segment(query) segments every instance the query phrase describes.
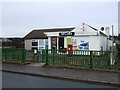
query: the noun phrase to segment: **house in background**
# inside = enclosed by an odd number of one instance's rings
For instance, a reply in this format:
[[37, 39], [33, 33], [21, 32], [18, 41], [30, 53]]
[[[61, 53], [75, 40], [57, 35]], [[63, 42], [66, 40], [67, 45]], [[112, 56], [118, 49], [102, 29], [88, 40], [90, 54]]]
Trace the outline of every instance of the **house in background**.
[[43, 33], [46, 32], [52, 32], [50, 33], [55, 32], [59, 32], [70, 31], [74, 29], [75, 28], [55, 28], [51, 29], [42, 29], [34, 30], [29, 33], [24, 37], [25, 49], [28, 50], [32, 50], [36, 49], [39, 50], [44, 49], [48, 49], [48, 37]]
[[24, 48], [24, 39], [22, 38], [18, 38], [14, 37], [12, 38], [2, 38], [0, 39], [2, 42], [2, 47], [5, 48], [9, 48], [7, 47], [12, 48]]
[[120, 51], [120, 33], [115, 39], [116, 46], [116, 50], [119, 51]]
[[63, 49], [65, 48], [69, 50], [98, 50], [102, 51], [109, 50], [109, 44], [110, 42], [108, 38], [109, 36], [109, 28], [107, 28], [105, 29], [105, 33], [103, 33], [103, 31], [97, 29], [91, 26], [84, 23], [76, 27], [72, 30], [71, 31], [67, 31], [51, 32], [44, 32], [44, 34], [46, 34], [48, 38], [48, 49]]
[[24, 48], [24, 38], [16, 37], [12, 37], [14, 38], [7, 38], [12, 41], [12, 42], [11, 46], [15, 48]]
[[0, 38], [0, 48], [10, 48], [12, 46], [10, 46], [12, 43], [12, 41], [6, 38]]

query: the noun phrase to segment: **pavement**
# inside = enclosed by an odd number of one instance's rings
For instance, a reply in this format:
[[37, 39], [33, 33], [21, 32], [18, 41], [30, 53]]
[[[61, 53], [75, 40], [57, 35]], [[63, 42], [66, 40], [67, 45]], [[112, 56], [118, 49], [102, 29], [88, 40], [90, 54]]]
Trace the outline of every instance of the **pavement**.
[[13, 64], [3, 63], [2, 65], [2, 69], [1, 69], [2, 71], [11, 72], [24, 74], [33, 75], [47, 77], [56, 78], [70, 80], [78, 81], [82, 82], [93, 83], [97, 83], [101, 84], [112, 85], [118, 87], [120, 87], [120, 83], [119, 76], [120, 72], [114, 72], [98, 71], [94, 70], [78, 69], [62, 68], [48, 67], [50, 66], [43, 67], [44, 64], [39, 63], [23, 65], [24, 64]]

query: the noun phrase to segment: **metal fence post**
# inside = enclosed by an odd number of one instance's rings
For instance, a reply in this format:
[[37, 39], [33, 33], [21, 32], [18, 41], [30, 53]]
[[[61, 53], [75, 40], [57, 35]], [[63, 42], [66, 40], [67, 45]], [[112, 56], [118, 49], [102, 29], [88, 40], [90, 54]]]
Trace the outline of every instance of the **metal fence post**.
[[48, 49], [46, 49], [46, 65], [48, 65]]
[[53, 56], [52, 55], [53, 59], [53, 63], [52, 61], [53, 65], [55, 61], [55, 52], [58, 52], [55, 50], [52, 51], [54, 52], [51, 52]]
[[26, 60], [26, 50], [24, 48], [22, 51], [22, 63], [25, 64]]
[[42, 49], [42, 63], [44, 63], [44, 51], [46, 51]]
[[90, 51], [90, 68], [92, 68], [93, 62], [93, 60], [92, 55], [93, 51]]
[[39, 53], [38, 53], [36, 58], [37, 60], [35, 61], [39, 62]]

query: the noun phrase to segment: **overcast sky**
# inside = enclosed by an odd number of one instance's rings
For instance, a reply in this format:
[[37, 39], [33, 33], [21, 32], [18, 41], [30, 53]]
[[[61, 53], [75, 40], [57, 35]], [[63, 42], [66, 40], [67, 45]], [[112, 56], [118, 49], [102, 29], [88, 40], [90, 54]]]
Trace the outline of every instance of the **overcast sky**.
[[[112, 25], [114, 25], [114, 33], [117, 34], [118, 30], [118, 3], [116, 2], [25, 2], [6, 2], [0, 4], [0, 10], [2, 10], [2, 33], [3, 37], [22, 37], [34, 29], [49, 28], [70, 27], [77, 26], [84, 22], [90, 25], [99, 29], [103, 26], [108, 26], [111, 28]], [[1, 23], [0, 25], [1, 27]]]

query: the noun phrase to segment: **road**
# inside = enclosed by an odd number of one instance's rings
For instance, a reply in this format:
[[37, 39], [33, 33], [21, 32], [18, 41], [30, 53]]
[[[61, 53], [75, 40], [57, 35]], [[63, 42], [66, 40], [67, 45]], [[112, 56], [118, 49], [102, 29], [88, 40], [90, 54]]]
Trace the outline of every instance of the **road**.
[[12, 73], [8, 72], [3, 72], [2, 75], [3, 85], [2, 83], [4, 89], [5, 88], [115, 88], [115, 87], [95, 84], [91, 84], [87, 83], [79, 82], [64, 80], [52, 78], [43, 77], [37, 76], [33, 76], [21, 74]]

